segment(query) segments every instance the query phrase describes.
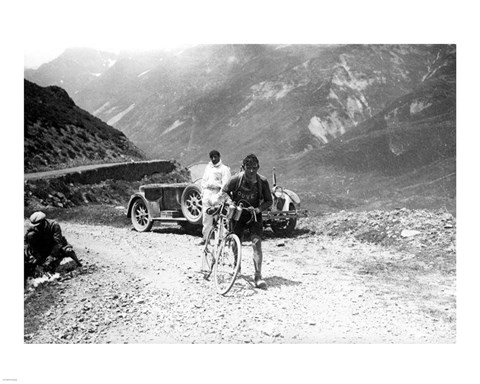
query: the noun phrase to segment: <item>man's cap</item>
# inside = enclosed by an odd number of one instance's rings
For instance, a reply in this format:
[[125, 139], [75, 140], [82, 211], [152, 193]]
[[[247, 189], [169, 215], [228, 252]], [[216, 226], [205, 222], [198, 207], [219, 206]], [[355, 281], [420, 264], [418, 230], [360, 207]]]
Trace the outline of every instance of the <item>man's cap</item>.
[[32, 226], [37, 226], [41, 223], [46, 219], [46, 216], [44, 212], [38, 211], [39, 212], [34, 212], [30, 217], [30, 222]]

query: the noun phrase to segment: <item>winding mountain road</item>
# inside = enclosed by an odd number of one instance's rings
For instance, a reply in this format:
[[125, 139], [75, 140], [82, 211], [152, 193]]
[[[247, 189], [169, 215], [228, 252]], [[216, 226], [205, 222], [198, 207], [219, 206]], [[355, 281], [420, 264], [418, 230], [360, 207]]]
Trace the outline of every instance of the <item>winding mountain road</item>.
[[106, 164], [97, 164], [85, 165], [76, 167], [39, 172], [29, 173], [24, 173], [24, 179], [27, 180], [45, 179], [53, 177], [57, 177], [71, 173], [82, 172], [89, 170], [115, 166], [123, 164], [125, 163], [110, 163]]

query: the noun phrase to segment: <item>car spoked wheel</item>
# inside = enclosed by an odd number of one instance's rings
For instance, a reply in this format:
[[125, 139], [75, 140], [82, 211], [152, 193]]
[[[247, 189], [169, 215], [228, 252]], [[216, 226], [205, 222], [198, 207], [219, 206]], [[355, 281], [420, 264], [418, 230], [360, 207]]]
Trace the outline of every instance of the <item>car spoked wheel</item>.
[[141, 232], [145, 232], [150, 230], [154, 222], [150, 220], [147, 206], [143, 200], [139, 198], [139, 199], [135, 200], [134, 205], [133, 203], [131, 217], [132, 224], [137, 231]]
[[188, 185], [185, 189], [182, 195], [181, 200], [181, 206], [182, 212], [189, 223], [193, 224], [201, 224], [202, 220], [202, 205], [201, 192], [200, 188], [196, 185]]
[[186, 202], [186, 205], [189, 212], [192, 216], [197, 216], [201, 214], [202, 206], [201, 200], [198, 195], [191, 194]]

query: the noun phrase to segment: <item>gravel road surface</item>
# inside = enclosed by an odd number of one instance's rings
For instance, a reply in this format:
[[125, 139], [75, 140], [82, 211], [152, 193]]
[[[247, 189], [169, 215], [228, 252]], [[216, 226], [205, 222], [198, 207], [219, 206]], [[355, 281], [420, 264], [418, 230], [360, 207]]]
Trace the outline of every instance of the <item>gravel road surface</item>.
[[139, 233], [127, 228], [63, 223], [63, 231], [85, 265], [81, 271], [75, 270], [65, 277], [54, 281], [56, 295], [50, 307], [44, 309], [37, 332], [25, 335], [25, 343], [455, 343], [455, 275], [435, 273], [422, 274], [413, 280], [410, 275], [402, 274], [391, 275], [374, 273], [365, 265], [399, 263], [413, 255], [350, 239], [330, 237], [307, 232], [288, 239], [268, 237], [264, 242], [264, 277], [268, 285], [266, 290], [255, 289], [252, 283], [253, 267], [251, 243], [245, 241], [243, 249], [242, 276], [226, 296], [216, 294], [213, 281], [207, 281], [200, 272], [202, 248], [196, 245], [200, 238], [189, 235], [175, 225], [154, 227], [153, 232]]

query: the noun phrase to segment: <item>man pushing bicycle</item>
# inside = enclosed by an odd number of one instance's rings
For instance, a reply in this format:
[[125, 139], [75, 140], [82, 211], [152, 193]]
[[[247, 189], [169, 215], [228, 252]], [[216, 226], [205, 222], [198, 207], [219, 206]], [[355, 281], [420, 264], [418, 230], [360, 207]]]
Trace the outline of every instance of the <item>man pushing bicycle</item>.
[[261, 244], [263, 233], [262, 211], [271, 207], [272, 203], [272, 198], [269, 184], [266, 178], [258, 173], [259, 165], [258, 159], [255, 154], [250, 154], [243, 160], [241, 172], [231, 177], [229, 181], [223, 188], [221, 192], [226, 193], [235, 203], [241, 203], [248, 208], [243, 210], [241, 217], [235, 224], [233, 231], [241, 240], [245, 229], [249, 229], [251, 237], [253, 250], [253, 259], [255, 271], [254, 279], [255, 287], [265, 289], [267, 285], [262, 276], [262, 263], [263, 257]]

